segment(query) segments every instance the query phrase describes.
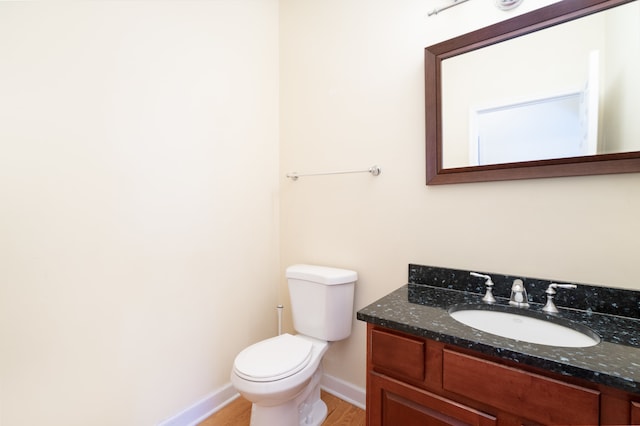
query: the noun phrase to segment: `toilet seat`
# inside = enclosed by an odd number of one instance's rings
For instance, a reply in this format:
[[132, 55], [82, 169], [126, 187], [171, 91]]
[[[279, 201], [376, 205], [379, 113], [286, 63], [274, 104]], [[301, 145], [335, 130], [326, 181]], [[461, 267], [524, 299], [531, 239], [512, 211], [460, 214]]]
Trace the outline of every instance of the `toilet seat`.
[[282, 335], [259, 342], [248, 347], [238, 354], [234, 363], [234, 368], [237, 375], [249, 381], [262, 382], [267, 382], [279, 380], [295, 374], [304, 368], [310, 362], [313, 344], [309, 341], [289, 334]]

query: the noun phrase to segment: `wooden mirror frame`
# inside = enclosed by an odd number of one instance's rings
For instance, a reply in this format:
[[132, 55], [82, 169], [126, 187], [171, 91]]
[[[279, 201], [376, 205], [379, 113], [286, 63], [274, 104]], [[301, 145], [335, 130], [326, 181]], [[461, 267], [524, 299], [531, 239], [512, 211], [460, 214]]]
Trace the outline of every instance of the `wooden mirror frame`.
[[426, 154], [426, 185], [539, 178], [640, 172], [640, 151], [594, 155], [577, 157], [498, 164], [449, 168], [443, 168], [442, 111], [441, 62], [445, 59], [523, 35], [637, 0], [581, 0], [577, 1], [562, 1], [425, 48]]

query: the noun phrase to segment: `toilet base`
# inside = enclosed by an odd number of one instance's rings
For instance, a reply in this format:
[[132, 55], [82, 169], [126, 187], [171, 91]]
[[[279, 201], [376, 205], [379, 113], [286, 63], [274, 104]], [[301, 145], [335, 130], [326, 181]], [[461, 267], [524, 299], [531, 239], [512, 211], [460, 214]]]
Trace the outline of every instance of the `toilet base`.
[[312, 413], [306, 418], [300, 419], [300, 426], [319, 426], [323, 423], [326, 418], [328, 413], [328, 409], [325, 402], [320, 399], [313, 404]]
[[327, 416], [328, 412], [327, 406], [321, 399], [320, 379], [322, 375], [322, 367], [319, 367], [312, 377], [311, 381], [306, 390], [298, 397], [285, 403], [273, 406], [262, 406], [255, 403], [252, 406], [250, 426], [270, 426], [274, 425], [283, 426], [320, 426]]
[[328, 409], [324, 401], [319, 399], [312, 404], [304, 418], [300, 412], [294, 401], [277, 406], [263, 407], [253, 404], [252, 408], [250, 426], [270, 425], [287, 426], [320, 426], [326, 418], [328, 413]]
[[303, 402], [299, 404], [298, 408], [299, 418], [299, 426], [320, 426], [327, 416], [328, 410], [325, 402], [321, 398], [320, 379], [322, 372], [322, 367], [316, 373], [312, 381], [313, 385], [311, 392], [305, 397]]

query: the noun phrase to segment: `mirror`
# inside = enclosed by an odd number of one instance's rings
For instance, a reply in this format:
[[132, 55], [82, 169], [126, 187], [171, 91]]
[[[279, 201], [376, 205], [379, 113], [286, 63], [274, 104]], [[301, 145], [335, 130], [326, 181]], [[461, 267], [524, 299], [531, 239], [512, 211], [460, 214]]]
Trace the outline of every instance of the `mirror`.
[[581, 0], [569, 2], [562, 1], [479, 30], [425, 48], [427, 185], [438, 184], [634, 172], [640, 172], [640, 120], [635, 116], [635, 104], [640, 97], [640, 19], [640, 2], [636, 0]]

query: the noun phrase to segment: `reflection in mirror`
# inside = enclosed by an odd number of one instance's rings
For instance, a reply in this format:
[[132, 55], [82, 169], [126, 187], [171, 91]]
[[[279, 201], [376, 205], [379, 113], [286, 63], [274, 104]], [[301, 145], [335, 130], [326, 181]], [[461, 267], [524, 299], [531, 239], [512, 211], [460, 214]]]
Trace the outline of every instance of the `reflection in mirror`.
[[467, 158], [462, 157], [457, 164], [449, 154], [456, 150], [448, 150], [443, 153], [445, 167], [459, 167], [469, 165], [483, 165], [580, 156], [596, 154], [597, 135], [590, 134], [590, 128], [597, 128], [597, 116], [588, 115], [583, 91], [569, 94], [531, 100], [522, 103], [503, 105], [487, 109], [472, 110], [470, 120], [469, 154]]
[[[640, 67], [639, 3], [635, 2], [543, 30], [447, 59], [442, 62], [442, 88], [443, 138], [448, 142], [443, 148], [443, 164], [444, 168], [577, 156], [590, 154], [640, 150], [640, 120], [617, 112], [624, 111], [625, 95], [638, 94]], [[599, 115], [604, 118], [595, 152], [587, 150], [590, 126], [597, 129]], [[589, 113], [589, 88], [598, 108], [598, 100], [602, 99], [601, 108]], [[607, 120], [604, 113], [614, 111]]]
[[[640, 153], [640, 122], [634, 112], [640, 97], [640, 2], [611, 0], [597, 6], [609, 9], [552, 25], [562, 20], [563, 13], [572, 17], [581, 13], [579, 6], [551, 5], [542, 13], [531, 12], [504, 24], [498, 24], [426, 49], [426, 73], [434, 72], [432, 79], [427, 75], [427, 95], [436, 99], [427, 99], [427, 153], [433, 156], [428, 162], [428, 183], [451, 183], [437, 178], [439, 174], [483, 171], [483, 165], [503, 171], [489, 176], [467, 180], [463, 175], [445, 178], [456, 182], [617, 172], [611, 163], [605, 171], [596, 167], [555, 170], [547, 166], [588, 161], [597, 167], [597, 161], [617, 159], [609, 154]], [[544, 167], [545, 173], [523, 173], [511, 176], [506, 170], [525, 166]], [[587, 13], [597, 1], [581, 0]], [[521, 31], [514, 36], [505, 31]], [[434, 131], [429, 124], [441, 127]], [[513, 23], [523, 22], [521, 28]]]

